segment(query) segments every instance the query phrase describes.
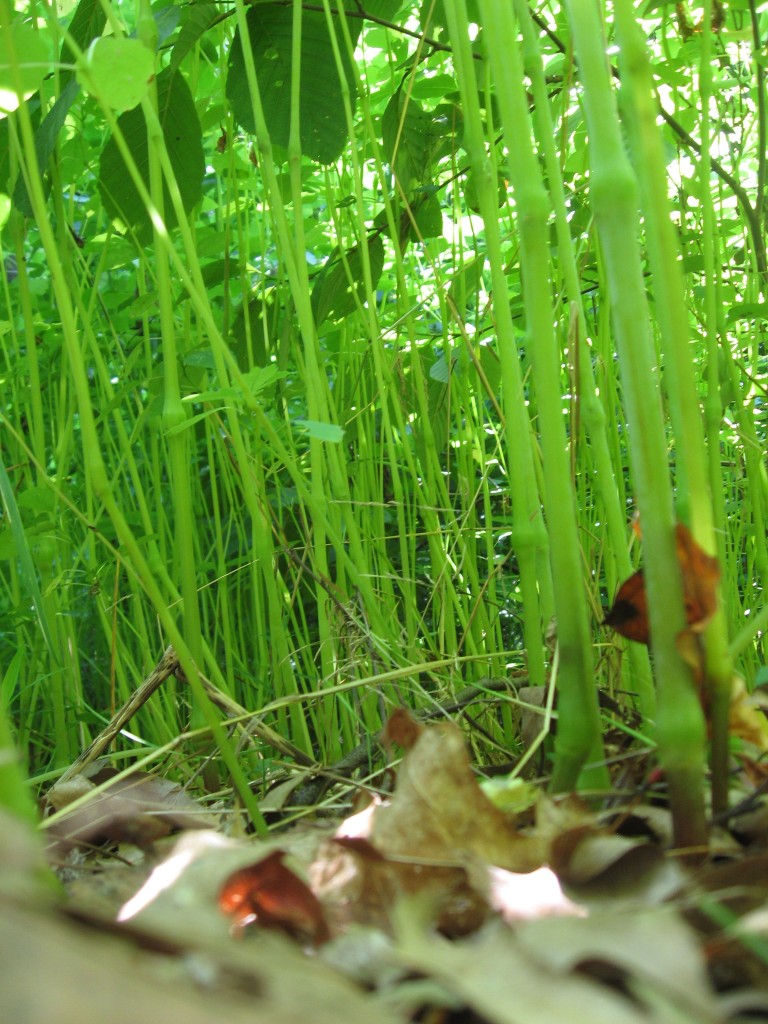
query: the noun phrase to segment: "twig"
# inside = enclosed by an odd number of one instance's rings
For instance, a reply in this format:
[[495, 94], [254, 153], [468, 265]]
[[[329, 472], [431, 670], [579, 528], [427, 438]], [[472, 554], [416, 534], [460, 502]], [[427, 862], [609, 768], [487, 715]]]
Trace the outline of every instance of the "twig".
[[160, 660], [150, 674], [131, 696], [103, 730], [67, 769], [56, 784], [59, 785], [80, 773], [90, 764], [104, 753], [124, 727], [166, 679], [179, 671], [179, 662], [174, 648], [169, 646]]

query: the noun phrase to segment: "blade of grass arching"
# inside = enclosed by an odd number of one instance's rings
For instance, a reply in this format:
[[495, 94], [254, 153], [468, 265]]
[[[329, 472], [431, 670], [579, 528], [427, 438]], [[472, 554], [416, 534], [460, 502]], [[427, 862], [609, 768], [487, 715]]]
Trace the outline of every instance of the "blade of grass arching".
[[[202, 663], [200, 619], [197, 591], [197, 580], [190, 471], [191, 455], [189, 439], [187, 406], [182, 402], [179, 378], [179, 359], [173, 304], [173, 285], [168, 257], [165, 250], [166, 231], [159, 228], [165, 216], [164, 179], [159, 152], [164, 137], [158, 117], [158, 100], [156, 84], [153, 79], [145, 104], [152, 108], [153, 117], [147, 117], [147, 149], [149, 176], [149, 192], [158, 219], [153, 218], [154, 258], [162, 351], [163, 405], [161, 420], [167, 445], [172, 509], [163, 509], [161, 514], [170, 518], [173, 541], [173, 569], [178, 575], [182, 597], [181, 615], [182, 631], [187, 639], [190, 652], [198, 663]], [[140, 18], [151, 23], [152, 14], [148, 0], [140, 0]], [[203, 724], [199, 710], [192, 722], [193, 729]], [[173, 189], [176, 182], [168, 182], [168, 188]]]
[[478, 101], [475, 75], [469, 41], [466, 5], [462, 2], [445, 6], [445, 13], [454, 49], [454, 59], [464, 111], [464, 141], [475, 181], [484, 225], [487, 256], [490, 267], [494, 300], [493, 310], [501, 367], [503, 406], [505, 418], [507, 467], [513, 514], [512, 543], [518, 556], [523, 612], [523, 628], [531, 685], [545, 685], [543, 637], [546, 624], [542, 620], [538, 574], [542, 571], [542, 555], [547, 549], [547, 536], [543, 520], [530, 441], [530, 426], [513, 324], [508, 299], [508, 287], [498, 221], [498, 187], [497, 178], [487, 154]]
[[[294, 137], [291, 143], [289, 160], [295, 211], [292, 232], [275, 166], [271, 141], [266, 127], [249, 37], [245, 5], [239, 0], [236, 5], [236, 19], [243, 43], [244, 64], [250, 95], [262, 170], [277, 231], [281, 256], [290, 285], [302, 342], [301, 358], [305, 361], [304, 377], [311, 414], [322, 422], [328, 422], [329, 412], [333, 407], [326, 374], [322, 367], [312, 309], [304, 249], [297, 249], [297, 238], [301, 237], [301, 202], [298, 163], [300, 147]], [[345, 564], [362, 593], [374, 627], [382, 635], [386, 635], [385, 617], [379, 613], [366, 574], [356, 569], [356, 563], [363, 558], [353, 520], [344, 525], [350, 527], [346, 544], [340, 541], [340, 524], [334, 521], [336, 506], [328, 505], [326, 484], [332, 497], [343, 501], [348, 498], [340, 449], [313, 436], [310, 440], [311, 477], [308, 490], [303, 480], [302, 497], [307, 494], [313, 525], [317, 531], [313, 547], [318, 571], [326, 567], [325, 538], [327, 532], [335, 548], [337, 557], [344, 557]], [[298, 118], [298, 104], [293, 104], [293, 118]], [[298, 74], [299, 61], [293, 60], [294, 74]], [[323, 596], [318, 590], [318, 606], [323, 606]], [[295, 32], [293, 45], [299, 46]], [[297, 125], [290, 130], [295, 134]]]
[[[61, 321], [62, 334], [79, 411], [85, 470], [90, 476], [95, 495], [103, 502], [123, 548], [127, 567], [151, 600], [168, 638], [175, 648], [195, 699], [202, 709], [213, 736], [240, 796], [256, 828], [266, 832], [266, 824], [218, 715], [206, 694], [198, 673], [198, 667], [174, 621], [136, 538], [114, 497], [103, 459], [89, 391], [89, 383], [68, 284], [46, 208], [41, 176], [35, 152], [34, 134], [28, 109], [22, 103], [18, 111], [21, 145], [19, 156], [25, 164], [25, 179], [45, 254]], [[19, 94], [23, 93], [12, 36], [5, 23], [1, 29]]]
[[[620, 476], [614, 468], [607, 428], [608, 418], [600, 395], [605, 389], [598, 390], [593, 367], [592, 349], [589, 343], [574, 246], [568, 220], [560, 162], [554, 141], [557, 137], [552, 121], [547, 86], [538, 41], [534, 31], [529, 8], [525, 0], [515, 0], [515, 7], [522, 34], [524, 61], [534, 100], [534, 131], [546, 171], [548, 186], [554, 212], [559, 271], [562, 276], [570, 309], [569, 348], [576, 367], [579, 384], [577, 403], [588, 445], [588, 455], [594, 467], [592, 475], [595, 489], [601, 500], [601, 515], [604, 519], [609, 557], [616, 570], [607, 576], [615, 591], [616, 583], [629, 577], [633, 571], [626, 541], [626, 519], [625, 506], [617, 485]], [[656, 702], [647, 648], [629, 642], [626, 653], [630, 666], [626, 689], [637, 694], [639, 707], [644, 718], [654, 719]], [[603, 362], [607, 374], [614, 366], [612, 359]], [[575, 444], [578, 438], [571, 437], [571, 445]]]
[[588, 0], [568, 0], [568, 8], [583, 91], [583, 100], [589, 135], [591, 201], [603, 253], [612, 306], [612, 316], [630, 432], [629, 455], [643, 531], [646, 585], [658, 699], [656, 731], [660, 759], [668, 781], [676, 845], [685, 848], [706, 848], [707, 833], [703, 794], [705, 724], [692, 674], [676, 647], [677, 636], [686, 628], [682, 583], [676, 555], [672, 496], [658, 383], [654, 370], [656, 362], [643, 279], [639, 239], [638, 188], [622, 138], [597, 8]]
[[[688, 507], [692, 534], [706, 552], [718, 552], [724, 562], [725, 542], [717, 543], [706, 446], [689, 339], [690, 327], [686, 308], [677, 233], [670, 217], [662, 137], [656, 121], [657, 114], [651, 68], [644, 36], [635, 21], [634, 10], [628, 0], [617, 0], [615, 8], [617, 35], [620, 47], [623, 89], [627, 96], [628, 124], [640, 186], [649, 259], [653, 277], [654, 295], [659, 324], [677, 454], [678, 492]], [[729, 710], [733, 671], [728, 649], [725, 613], [721, 603], [704, 635], [706, 679], [703, 684], [708, 691], [710, 712], [712, 813], [721, 813], [727, 808], [729, 765]], [[705, 257], [709, 269], [706, 304], [710, 354], [709, 395], [718, 393], [717, 330], [712, 257], [713, 213], [710, 202], [705, 201]], [[717, 451], [718, 479], [712, 481], [721, 505], [723, 490], [719, 473], [721, 413], [710, 433], [710, 447]], [[705, 68], [708, 76], [710, 52], [709, 12], [705, 12], [705, 22], [702, 37], [702, 80]], [[707, 118], [709, 89], [701, 87], [702, 117]], [[702, 148], [707, 153], [710, 148], [703, 133]], [[724, 523], [722, 508], [717, 521]], [[713, 400], [719, 409], [719, 398]]]
[[[370, 408], [380, 413], [381, 465], [379, 472], [390, 479], [397, 519], [396, 537], [400, 553], [398, 580], [406, 622], [406, 635], [418, 651], [422, 633], [433, 652], [457, 649], [456, 623], [465, 634], [467, 625], [466, 596], [458, 592], [459, 582], [449, 553], [450, 543], [460, 547], [465, 534], [458, 518], [451, 515], [451, 502], [445, 483], [443, 469], [432, 432], [429, 384], [423, 373], [421, 347], [414, 332], [414, 309], [406, 309], [398, 322], [398, 332], [407, 336], [393, 356], [377, 322], [374, 282], [368, 283], [368, 251], [364, 245], [362, 251], [366, 286], [364, 307], [360, 310], [368, 337], [373, 369], [369, 384]], [[373, 157], [394, 249], [394, 271], [399, 295], [409, 302], [409, 271], [404, 252], [398, 243], [399, 230], [389, 197], [391, 184], [381, 162], [380, 145], [367, 102], [367, 90], [360, 86], [358, 90], [367, 147]], [[419, 539], [424, 537], [428, 546], [433, 586], [426, 609], [415, 589]], [[354, 174], [358, 237], [364, 237], [366, 220], [362, 175], [356, 146], [352, 146], [350, 158]], [[408, 423], [416, 411], [420, 436], [417, 456]], [[438, 617], [434, 627], [425, 629], [420, 613], [434, 614]], [[403, 387], [400, 364], [409, 359], [408, 389]], [[353, 120], [345, 104], [349, 135], [356, 135]], [[344, 28], [347, 45], [346, 22], [333, 20]], [[382, 493], [380, 484], [375, 497]]]
[[[560, 359], [555, 335], [549, 248], [549, 221], [551, 206], [533, 147], [516, 20], [510, 5], [489, 0], [479, 0], [484, 22], [495, 25], [486, 42], [489, 60], [487, 88], [494, 82], [505, 138], [515, 140], [514, 155], [508, 159], [507, 170], [514, 194], [521, 249], [523, 292], [528, 347], [532, 364], [541, 440], [544, 489], [560, 654], [558, 689], [559, 716], [551, 788], [557, 792], [576, 788], [578, 780], [589, 789], [604, 788], [610, 783], [606, 767], [601, 766], [604, 759], [585, 587], [577, 525], [577, 514], [563, 414]], [[472, 124], [472, 106], [468, 107], [468, 122]], [[470, 101], [478, 102], [472, 89]]]
[[29, 541], [16, 500], [14, 490], [0, 452], [0, 495], [6, 520], [10, 527], [16, 553], [20, 566], [20, 578], [34, 609], [40, 631], [53, 665], [60, 662], [60, 654], [56, 647], [40, 589], [34, 560], [30, 548]]

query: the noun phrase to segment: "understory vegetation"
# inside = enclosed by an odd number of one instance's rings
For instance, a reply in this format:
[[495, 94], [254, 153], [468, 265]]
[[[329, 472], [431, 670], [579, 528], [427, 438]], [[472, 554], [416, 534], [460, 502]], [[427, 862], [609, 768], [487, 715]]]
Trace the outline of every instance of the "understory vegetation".
[[746, 1024], [768, 1013], [766, 649], [768, 358], [766, 6], [751, 0], [670, 3], [663, 0], [156, 0], [0, 0], [0, 1004], [9, 1020], [183, 1024], [364, 1020], [372, 1024], [596, 1024]]
[[[150, 766], [181, 782], [235, 788], [257, 828], [265, 826], [258, 799], [292, 762], [330, 766], [374, 739], [395, 706], [439, 716], [472, 686], [480, 703], [466, 729], [476, 763], [548, 780], [551, 790], [608, 791], [617, 757], [654, 749], [666, 771], [679, 845], [706, 843], [706, 811], [728, 806], [729, 758], [739, 745], [727, 713], [736, 674], [750, 692], [765, 680], [766, 476], [766, 14], [751, 0], [699, 7], [620, 0], [606, 11], [585, 3], [430, 2], [110, 4], [81, 0], [77, 4], [0, 6], [1, 397], [0, 661], [5, 722], [34, 790], [60, 777], [128, 699], [171, 644], [182, 668], [113, 737], [116, 764]], [[652, 651], [603, 624], [619, 587], [641, 563]], [[718, 560], [719, 594], [694, 614], [689, 569], [700, 555]], [[258, 712], [262, 733], [243, 750], [226, 723]], [[674, 524], [691, 530], [687, 559]]]

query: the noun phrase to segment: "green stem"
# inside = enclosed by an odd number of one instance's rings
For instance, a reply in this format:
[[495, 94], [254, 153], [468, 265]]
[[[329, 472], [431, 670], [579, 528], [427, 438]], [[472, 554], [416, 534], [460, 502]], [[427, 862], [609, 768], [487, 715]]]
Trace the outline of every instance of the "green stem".
[[518, 555], [523, 613], [524, 637], [532, 685], [544, 685], [545, 673], [542, 639], [544, 630], [539, 582], [541, 554], [547, 550], [547, 535], [543, 519], [530, 440], [531, 427], [508, 297], [508, 288], [498, 220], [498, 190], [497, 179], [487, 153], [477, 92], [474, 63], [469, 41], [466, 5], [462, 0], [444, 7], [453, 45], [455, 66], [465, 115], [464, 145], [468, 153], [484, 224], [487, 256], [490, 265], [494, 300], [493, 309], [501, 371], [509, 484], [512, 501], [513, 522], [512, 543]]
[[576, 54], [580, 71], [589, 136], [591, 198], [604, 257], [631, 441], [629, 455], [643, 530], [646, 586], [658, 697], [657, 736], [660, 760], [668, 776], [676, 844], [683, 847], [706, 846], [706, 823], [703, 792], [705, 724], [694, 680], [676, 645], [678, 635], [686, 628], [682, 582], [676, 554], [672, 493], [668, 470], [665, 432], [659, 392], [639, 244], [640, 233], [637, 183], [624, 147], [597, 8], [588, 0], [568, 0]]
[[[489, 72], [495, 84], [502, 124], [507, 138], [517, 142], [506, 167], [514, 190], [521, 251], [527, 342], [533, 369], [542, 452], [542, 461], [560, 660], [558, 683], [559, 721], [551, 786], [554, 791], [573, 789], [588, 759], [595, 766], [604, 761], [592, 652], [592, 641], [582, 576], [582, 556], [578, 537], [576, 507], [563, 414], [560, 357], [555, 336], [550, 271], [548, 221], [552, 210], [533, 147], [516, 20], [508, 4], [489, 0], [479, 0], [484, 22], [495, 26], [487, 38]], [[606, 767], [583, 772], [582, 783], [590, 788], [605, 788], [610, 783]], [[490, 218], [496, 213], [490, 203], [483, 212]]]

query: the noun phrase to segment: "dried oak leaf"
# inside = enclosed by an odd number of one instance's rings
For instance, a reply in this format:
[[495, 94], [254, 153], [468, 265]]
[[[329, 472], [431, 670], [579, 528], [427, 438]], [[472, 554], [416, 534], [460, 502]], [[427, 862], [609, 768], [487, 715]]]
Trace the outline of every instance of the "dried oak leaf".
[[478, 928], [490, 910], [487, 895], [472, 883], [470, 868], [482, 863], [524, 873], [540, 867], [546, 858], [546, 843], [536, 837], [521, 834], [508, 819], [482, 792], [473, 774], [462, 733], [456, 725], [447, 722], [423, 728], [401, 762], [394, 793], [389, 801], [378, 801], [345, 821], [313, 867], [313, 889], [338, 918], [388, 927], [393, 905], [402, 898], [416, 897], [433, 906], [435, 923], [447, 935], [465, 934]]
[[[717, 560], [705, 552], [694, 540], [688, 528], [679, 522], [676, 526], [676, 553], [682, 576], [686, 619], [689, 629], [694, 632], [702, 632], [716, 610], [720, 570]], [[628, 639], [647, 644], [650, 640], [647, 598], [643, 570], [638, 570], [620, 586], [613, 604], [603, 622]]]
[[259, 861], [233, 872], [226, 880], [220, 890], [218, 900], [220, 909], [231, 916], [233, 933], [237, 934], [250, 924], [257, 924], [263, 927], [277, 928], [302, 941], [318, 945], [328, 940], [329, 932], [322, 905], [307, 884], [282, 862], [286, 852], [278, 849], [273, 851]]
[[[78, 800], [71, 813], [65, 813], [47, 830], [50, 837], [48, 856], [62, 856], [75, 846], [108, 843], [130, 843], [142, 848], [175, 831], [214, 827], [215, 821], [175, 783], [138, 771], [120, 778], [117, 769], [98, 761], [88, 770], [53, 788], [47, 794], [48, 802], [60, 812]], [[97, 787], [108, 782], [109, 787], [98, 793]]]

